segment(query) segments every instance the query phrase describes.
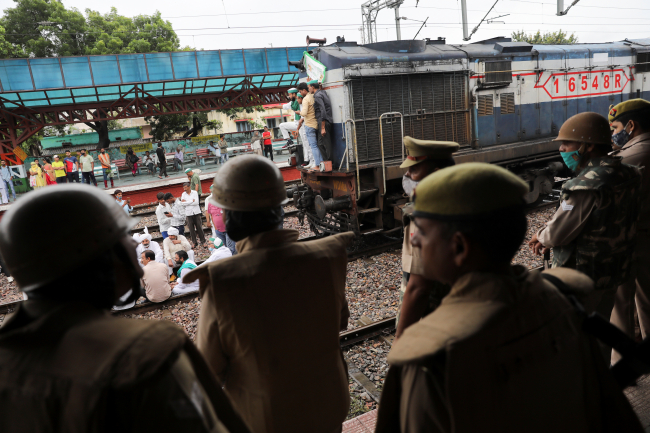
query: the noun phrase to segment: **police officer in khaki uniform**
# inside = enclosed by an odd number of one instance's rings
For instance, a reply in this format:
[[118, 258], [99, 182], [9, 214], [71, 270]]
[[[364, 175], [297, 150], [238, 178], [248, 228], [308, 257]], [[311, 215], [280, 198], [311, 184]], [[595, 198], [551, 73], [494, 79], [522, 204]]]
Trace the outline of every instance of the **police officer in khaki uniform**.
[[[608, 119], [613, 130], [612, 141], [618, 150], [611, 155], [622, 158], [623, 163], [646, 168], [642, 170], [641, 201], [640, 215], [637, 228], [637, 242], [632, 267], [635, 278], [631, 278], [617, 289], [615, 305], [610, 320], [630, 336], [634, 337], [634, 311], [637, 311], [642, 336], [645, 340], [650, 334], [650, 145], [650, 102], [642, 99], [632, 99], [611, 107]], [[612, 353], [612, 363], [617, 362], [620, 357], [617, 353]]]
[[[118, 298], [139, 297], [139, 280], [142, 274], [135, 252], [135, 243], [127, 233], [138, 220], [130, 217], [105, 193], [80, 185], [68, 184], [31, 193], [10, 208], [0, 222], [0, 251], [19, 288], [29, 296], [0, 327], [0, 429], [3, 433], [56, 431], [67, 432], [158, 432], [163, 431], [220, 432], [248, 432], [202, 358], [181, 328], [164, 321], [133, 320], [113, 317], [106, 313]], [[82, 227], [85, 233], [80, 241], [68, 243], [58, 249], [55, 256], [35, 263], [33, 245], [39, 244], [43, 233], [56, 233], [70, 224], [70, 214], [75, 226]], [[66, 213], [50, 213], [53, 208], [66, 209]]]
[[597, 363], [598, 348], [594, 340], [581, 331], [582, 317], [555, 285], [564, 286], [577, 295], [589, 292], [593, 287], [592, 281], [581, 273], [565, 268], [548, 270], [555, 283], [548, 282], [544, 274], [510, 263], [525, 237], [527, 226], [523, 198], [529, 186], [512, 173], [491, 164], [467, 163], [440, 170], [424, 179], [416, 188], [414, 219], [418, 229], [412, 240], [413, 246], [420, 248], [425, 278], [450, 284], [452, 289], [435, 311], [407, 329], [394, 344], [388, 358], [390, 366], [379, 406], [376, 433], [454, 432], [458, 433], [481, 432], [641, 432], [642, 428], [627, 400], [602, 361]]
[[[611, 317], [617, 287], [631, 279], [632, 258], [635, 246], [637, 219], [639, 215], [641, 176], [638, 168], [622, 163], [621, 158], [607, 155], [611, 150], [611, 131], [607, 119], [597, 113], [587, 112], [572, 116], [563, 124], [555, 141], [561, 142], [559, 150], [567, 166], [577, 173], [576, 177], [563, 184], [559, 208], [547, 225], [536, 233], [529, 242], [530, 247], [538, 254], [545, 248], [553, 247], [553, 267], [563, 266], [579, 270], [594, 280], [597, 289], [585, 306], [588, 311], [596, 311], [604, 317]], [[603, 353], [609, 364], [609, 350], [603, 347]]]
[[330, 433], [340, 431], [349, 409], [349, 396], [347, 370], [340, 347], [339, 332], [348, 328], [349, 311], [345, 296], [347, 261], [346, 247], [354, 237], [354, 233], [345, 233], [310, 242], [297, 242], [299, 233], [295, 230], [283, 230], [282, 204], [287, 200], [285, 185], [281, 173], [271, 161], [256, 155], [244, 155], [230, 161], [216, 174], [211, 201], [225, 211], [226, 232], [237, 244], [238, 255], [198, 267], [183, 278], [188, 282], [199, 279], [202, 302], [197, 334], [197, 345], [215, 374], [222, 382], [235, 407], [254, 433], [289, 433], [293, 432]]
[[[412, 218], [413, 204], [409, 203], [403, 208], [405, 229], [402, 253], [403, 276], [400, 288], [400, 306], [397, 316], [397, 324], [396, 337], [400, 337], [406, 328], [419, 320], [434, 309], [449, 290], [448, 286], [424, 278], [419, 250], [411, 246], [411, 238], [416, 230]], [[420, 181], [430, 174], [438, 170], [455, 164], [451, 155], [459, 149], [459, 144], [451, 142], [419, 140], [406, 136], [404, 140], [407, 156], [405, 160], [400, 167], [407, 169], [403, 181], [404, 192], [411, 197], [414, 188]]]

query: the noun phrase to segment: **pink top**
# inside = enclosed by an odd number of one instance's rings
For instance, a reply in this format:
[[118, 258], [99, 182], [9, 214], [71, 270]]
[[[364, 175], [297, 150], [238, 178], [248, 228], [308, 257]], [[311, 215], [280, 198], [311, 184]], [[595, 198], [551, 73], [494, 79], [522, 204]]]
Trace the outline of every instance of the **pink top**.
[[212, 220], [214, 224], [216, 230], [220, 232], [225, 232], [226, 230], [225, 224], [223, 221], [222, 213], [223, 213], [222, 209], [208, 202], [208, 207], [207, 212], [212, 216]]

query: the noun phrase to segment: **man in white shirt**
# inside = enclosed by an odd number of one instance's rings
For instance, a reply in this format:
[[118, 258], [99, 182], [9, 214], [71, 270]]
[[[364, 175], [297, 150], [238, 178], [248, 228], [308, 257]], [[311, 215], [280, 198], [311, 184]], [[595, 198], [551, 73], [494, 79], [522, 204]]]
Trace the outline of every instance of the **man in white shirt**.
[[194, 253], [190, 244], [185, 236], [179, 234], [179, 232], [175, 227], [170, 227], [168, 231], [168, 238], [164, 239], [163, 244], [164, 257], [170, 270], [170, 275], [173, 268], [177, 268], [182, 265], [176, 262], [175, 253], [179, 251], [185, 251], [190, 259], [194, 261]]
[[210, 141], [207, 147], [209, 154], [215, 156], [215, 160], [214, 165], [218, 164], [221, 158], [221, 154], [220, 149], [219, 147], [215, 145], [213, 141]]
[[190, 189], [190, 183], [184, 183], [183, 186], [184, 191], [181, 196], [180, 201], [181, 205], [185, 208], [186, 221], [190, 231], [190, 236], [193, 243], [193, 248], [200, 244], [197, 243], [197, 234], [201, 241], [201, 245], [205, 243], [205, 237], [202, 225], [202, 215], [199, 203], [199, 197], [198, 192]]
[[181, 264], [181, 266], [177, 272], [178, 282], [174, 286], [172, 290], [172, 295], [178, 295], [186, 293], [199, 291], [199, 281], [198, 279], [191, 283], [185, 284], [183, 281], [184, 276], [192, 270], [197, 267], [196, 263], [189, 258], [188, 254], [184, 251], [179, 251], [175, 253], [175, 261]]
[[168, 237], [167, 231], [171, 226], [172, 211], [170, 206], [164, 199], [165, 193], [161, 192], [157, 194], [158, 205], [155, 212], [159, 226], [159, 229], [162, 235], [163, 239]]
[[181, 235], [184, 235], [186, 218], [185, 217], [185, 209], [180, 200], [176, 198], [170, 193], [165, 193], [164, 200], [170, 205], [171, 211], [171, 227], [176, 228]]
[[287, 145], [293, 144], [290, 132], [297, 130], [298, 122], [300, 119], [300, 115], [296, 115], [295, 111], [299, 110], [299, 105], [296, 100], [296, 96], [298, 92], [296, 88], [292, 88], [288, 90], [290, 101], [282, 106], [282, 110], [290, 111], [291, 113], [290, 119], [288, 122], [284, 122], [279, 125], [280, 130], [284, 139], [287, 140]]
[[147, 167], [149, 171], [151, 176], [155, 176], [155, 171], [156, 163], [155, 159], [157, 159], [156, 155], [151, 155], [149, 151], [146, 151], [142, 161], [142, 164], [146, 167]]
[[163, 302], [171, 296], [172, 290], [169, 280], [169, 275], [167, 267], [164, 263], [158, 263], [156, 256], [153, 252], [148, 250], [143, 252], [139, 255], [139, 259], [143, 265], [144, 274], [142, 278], [142, 284], [144, 288], [144, 293], [140, 293], [144, 296], [151, 302]]
[[[304, 122], [304, 117], [300, 115], [300, 119], [297, 123], [297, 130], [294, 134], [294, 136], [300, 135], [301, 140], [303, 148], [303, 158], [304, 162], [302, 166], [307, 168], [311, 168], [315, 167], [315, 163], [314, 159], [313, 154], [309, 145], [307, 137], [305, 128], [302, 126]], [[302, 110], [303, 96], [300, 94], [297, 95], [297, 100]]]
[[[139, 259], [144, 251], [151, 251], [154, 253], [156, 262], [164, 264], [165, 263], [163, 255], [163, 251], [160, 246], [157, 242], [152, 242], [152, 236], [148, 233], [148, 229], [146, 226], [143, 234], [134, 234], [133, 237], [136, 242], [138, 242], [138, 246], [136, 248], [136, 253]], [[141, 260], [140, 263], [141, 267], [144, 267], [145, 265]]]

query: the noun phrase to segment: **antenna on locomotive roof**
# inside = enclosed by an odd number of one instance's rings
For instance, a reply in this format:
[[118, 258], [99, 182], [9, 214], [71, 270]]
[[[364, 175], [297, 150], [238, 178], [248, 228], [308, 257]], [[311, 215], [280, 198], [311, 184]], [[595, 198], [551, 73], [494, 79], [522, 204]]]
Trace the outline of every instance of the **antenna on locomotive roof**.
[[557, 0], [557, 16], [562, 16], [567, 15], [568, 11], [580, 1], [581, 0], [574, 0], [569, 7], [565, 10], [564, 9], [564, 0]]

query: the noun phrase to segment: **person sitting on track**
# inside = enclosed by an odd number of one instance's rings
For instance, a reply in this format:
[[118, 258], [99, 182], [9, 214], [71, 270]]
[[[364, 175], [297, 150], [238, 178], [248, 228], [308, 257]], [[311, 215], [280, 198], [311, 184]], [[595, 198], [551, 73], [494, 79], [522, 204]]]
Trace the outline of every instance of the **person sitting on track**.
[[168, 231], [168, 237], [163, 240], [163, 245], [164, 257], [170, 269], [170, 274], [178, 270], [182, 263], [176, 262], [174, 254], [179, 251], [185, 251], [191, 260], [194, 261], [194, 254], [191, 245], [185, 236], [179, 234], [178, 230], [172, 226]]
[[143, 252], [148, 251], [152, 251], [155, 255], [155, 261], [159, 263], [165, 264], [164, 255], [163, 251], [158, 243], [152, 241], [152, 237], [149, 233], [146, 226], [143, 234], [134, 234], [133, 237], [138, 244], [136, 251], [137, 256], [140, 262], [140, 266], [144, 267], [144, 265], [140, 259]]
[[[168, 321], [126, 319], [106, 313], [121, 296], [137, 297], [143, 270], [138, 266], [134, 242], [128, 233], [138, 220], [129, 216], [103, 191], [77, 184], [64, 184], [33, 192], [10, 207], [0, 222], [0, 252], [20, 289], [29, 295], [5, 321], [0, 329], [0, 431], [4, 433], [57, 431], [64, 432], [186, 432], [250, 432], [235, 411], [203, 359], [182, 329]], [[82, 242], [64, 243], [57, 249], [57, 255], [34, 265], [32, 245], [39, 242], [43, 233], [55, 233], [68, 225], [87, 228]], [[50, 211], [65, 208], [65, 212]]]
[[[226, 163], [216, 174], [211, 201], [225, 210], [226, 231], [237, 243], [238, 255], [198, 267], [183, 277], [185, 283], [200, 281], [202, 303], [197, 335], [197, 342], [213, 371], [221, 381], [248, 425], [255, 433], [281, 433], [301, 431], [316, 433], [340, 432], [349, 408], [348, 377], [340, 346], [339, 331], [347, 329], [349, 311], [345, 296], [347, 265], [346, 247], [355, 236], [351, 231], [308, 242], [298, 242], [298, 230], [282, 230], [282, 205], [286, 200], [286, 190], [280, 170], [268, 159], [255, 155], [242, 155]], [[306, 399], [305, 389], [318, 389]]]
[[166, 301], [172, 294], [172, 288], [169, 281], [168, 265], [160, 263], [156, 260], [156, 256], [153, 251], [148, 250], [142, 252], [139, 256], [140, 263], [143, 268], [144, 274], [142, 278], [142, 286], [140, 292], [141, 296], [145, 297], [147, 301], [156, 303]]
[[191, 292], [197, 292], [199, 289], [199, 282], [197, 281], [185, 284], [183, 277], [193, 269], [197, 267], [196, 263], [188, 256], [187, 252], [180, 250], [175, 253], [175, 262], [180, 265], [180, 266], [177, 272], [177, 282], [172, 284], [173, 286], [172, 291], [172, 295], [178, 295]]
[[209, 238], [210, 242], [214, 245], [209, 247], [209, 250], [211, 253], [210, 257], [203, 262], [199, 267], [215, 261], [226, 258], [231, 257], [232, 253], [228, 247], [224, 245], [224, 242], [219, 238]]
[[567, 268], [556, 268], [539, 273], [511, 263], [527, 232], [524, 197], [529, 191], [528, 183], [501, 167], [483, 163], [464, 163], [429, 174], [416, 188], [414, 217], [417, 230], [412, 239], [413, 246], [420, 248], [425, 278], [452, 285], [451, 290], [434, 312], [409, 327], [393, 345], [388, 356], [389, 368], [379, 406], [376, 433], [455, 432], [641, 432], [642, 428], [627, 399], [600, 357], [597, 341], [583, 331], [584, 315], [566, 296], [587, 298], [594, 288], [594, 282], [582, 273]]

